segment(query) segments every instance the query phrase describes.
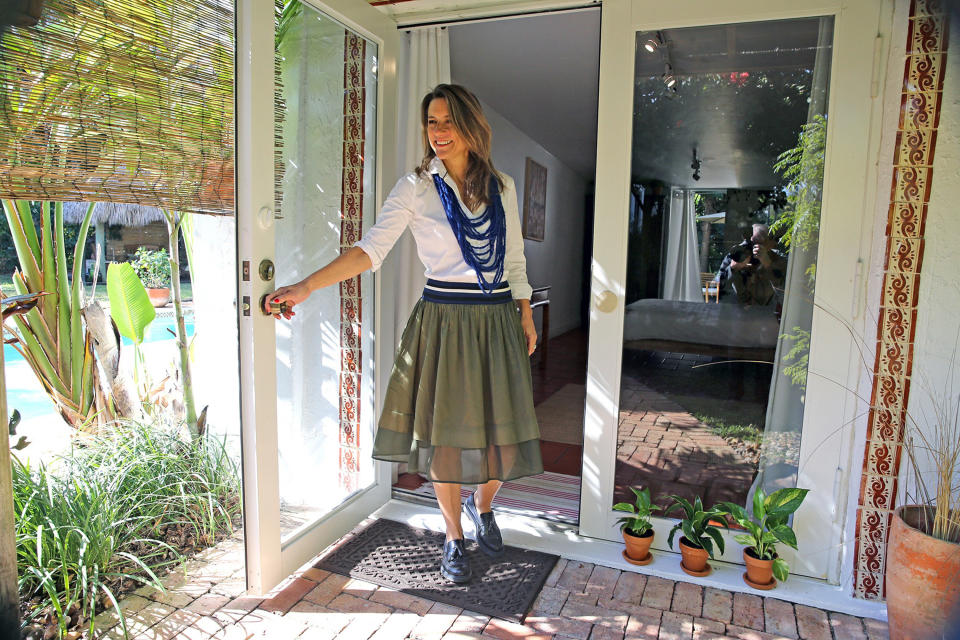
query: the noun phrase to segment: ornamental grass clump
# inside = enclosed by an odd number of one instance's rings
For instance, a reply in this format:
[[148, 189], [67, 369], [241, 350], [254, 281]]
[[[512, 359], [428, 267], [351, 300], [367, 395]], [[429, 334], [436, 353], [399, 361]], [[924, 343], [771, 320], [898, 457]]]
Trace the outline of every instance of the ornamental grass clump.
[[107, 429], [86, 447], [78, 447], [48, 466], [32, 467], [13, 457], [13, 478], [21, 613], [27, 624], [39, 625], [49, 634], [64, 637], [69, 633], [84, 631], [94, 635], [96, 613], [108, 608], [115, 608], [123, 621], [117, 601], [126, 592], [143, 584], [161, 588], [159, 574], [181, 561], [185, 555], [213, 544], [231, 532], [240, 510], [238, 470], [221, 442], [209, 436], [196, 440], [181, 438], [172, 430], [151, 424], [127, 423]]

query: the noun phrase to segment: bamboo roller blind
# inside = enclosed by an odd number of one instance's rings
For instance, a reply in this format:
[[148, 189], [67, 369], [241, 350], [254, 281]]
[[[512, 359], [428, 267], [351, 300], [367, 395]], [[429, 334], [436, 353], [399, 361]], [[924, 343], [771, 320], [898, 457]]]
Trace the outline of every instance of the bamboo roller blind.
[[12, 28], [0, 35], [0, 197], [86, 202], [99, 201], [143, 204], [194, 213], [232, 214], [234, 205], [234, 12], [232, 0], [47, 0], [41, 22], [35, 27]]

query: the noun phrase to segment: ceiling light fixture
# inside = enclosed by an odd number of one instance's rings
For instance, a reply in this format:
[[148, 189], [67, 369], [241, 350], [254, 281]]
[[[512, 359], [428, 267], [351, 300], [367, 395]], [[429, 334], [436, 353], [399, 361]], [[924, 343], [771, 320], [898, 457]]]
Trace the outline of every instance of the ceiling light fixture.
[[673, 69], [671, 64], [668, 61], [665, 65], [664, 72], [661, 78], [665, 85], [668, 89], [672, 89], [676, 83], [676, 78], [673, 73]]
[[649, 38], [644, 42], [643, 46], [645, 50], [649, 53], [655, 53], [659, 47], [663, 44], [663, 40], [660, 32], [658, 30], [654, 37]]

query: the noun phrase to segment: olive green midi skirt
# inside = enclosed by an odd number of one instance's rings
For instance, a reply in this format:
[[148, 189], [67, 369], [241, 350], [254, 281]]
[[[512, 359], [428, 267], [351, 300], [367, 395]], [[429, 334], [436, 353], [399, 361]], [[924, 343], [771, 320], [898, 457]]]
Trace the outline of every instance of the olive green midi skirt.
[[475, 484], [494, 479], [504, 481], [543, 472], [539, 440], [540, 435], [533, 404], [530, 362], [519, 316], [513, 301], [496, 304], [454, 304], [420, 300], [416, 305], [404, 331], [389, 382], [373, 448], [373, 459], [407, 463], [409, 472], [423, 473], [430, 481]]

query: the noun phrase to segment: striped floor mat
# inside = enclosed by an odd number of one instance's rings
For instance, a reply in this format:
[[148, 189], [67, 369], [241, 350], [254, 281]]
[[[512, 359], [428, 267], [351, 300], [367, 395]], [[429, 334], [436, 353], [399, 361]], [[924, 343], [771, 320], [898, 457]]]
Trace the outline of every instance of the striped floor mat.
[[[580, 491], [580, 477], [549, 472], [506, 482], [498, 493], [492, 506], [499, 511], [554, 521], [574, 524], [578, 523]], [[436, 499], [432, 483], [427, 482], [416, 489], [394, 489], [394, 491]], [[465, 484], [461, 489], [461, 497], [464, 501], [476, 487]]]

